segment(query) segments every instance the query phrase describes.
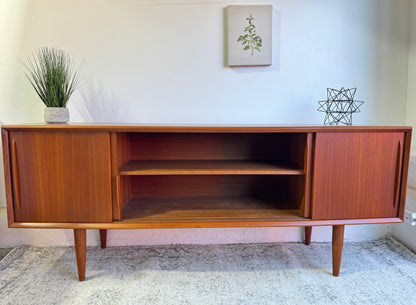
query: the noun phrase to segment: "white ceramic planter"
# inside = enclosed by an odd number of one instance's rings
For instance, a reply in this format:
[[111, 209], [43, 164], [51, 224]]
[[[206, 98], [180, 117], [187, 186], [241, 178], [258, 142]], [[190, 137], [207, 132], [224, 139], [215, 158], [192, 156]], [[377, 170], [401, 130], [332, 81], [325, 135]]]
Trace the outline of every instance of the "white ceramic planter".
[[55, 124], [60, 124], [67, 123], [69, 120], [69, 113], [68, 108], [64, 107], [46, 107], [44, 113], [44, 118], [45, 122]]

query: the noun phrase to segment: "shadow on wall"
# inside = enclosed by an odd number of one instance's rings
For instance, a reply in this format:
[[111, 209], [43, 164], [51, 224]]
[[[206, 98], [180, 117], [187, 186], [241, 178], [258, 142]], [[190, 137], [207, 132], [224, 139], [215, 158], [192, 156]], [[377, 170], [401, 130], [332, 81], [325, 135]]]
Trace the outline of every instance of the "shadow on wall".
[[120, 100], [115, 97], [113, 93], [107, 90], [99, 83], [95, 82], [88, 85], [85, 89], [81, 91], [81, 97], [83, 102], [77, 104], [77, 109], [82, 117], [86, 122], [107, 123], [120, 123], [124, 122], [124, 121], [120, 112]]

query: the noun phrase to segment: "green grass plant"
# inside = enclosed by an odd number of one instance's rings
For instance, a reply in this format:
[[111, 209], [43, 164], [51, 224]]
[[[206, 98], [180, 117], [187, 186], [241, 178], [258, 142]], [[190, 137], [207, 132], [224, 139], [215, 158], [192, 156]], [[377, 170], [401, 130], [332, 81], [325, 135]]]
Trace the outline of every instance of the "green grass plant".
[[70, 97], [79, 84], [79, 76], [80, 68], [74, 70], [73, 58], [66, 52], [62, 50], [48, 47], [43, 47], [29, 57], [26, 64], [24, 62], [23, 64], [27, 71], [26, 75], [39, 97], [47, 107], [66, 107], [67, 104]]

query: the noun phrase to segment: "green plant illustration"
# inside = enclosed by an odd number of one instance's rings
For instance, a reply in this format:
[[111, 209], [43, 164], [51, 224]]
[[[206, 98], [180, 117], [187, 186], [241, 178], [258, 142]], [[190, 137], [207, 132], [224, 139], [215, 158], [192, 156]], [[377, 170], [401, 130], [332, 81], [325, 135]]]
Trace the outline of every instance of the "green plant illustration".
[[251, 56], [253, 56], [255, 50], [256, 50], [261, 53], [262, 42], [262, 38], [258, 35], [256, 33], [256, 29], [254, 23], [253, 25], [253, 20], [254, 20], [253, 16], [250, 14], [248, 18], [246, 18], [249, 24], [248, 26], [244, 28], [244, 33], [238, 37], [237, 41], [242, 43], [243, 50], [251, 50]]

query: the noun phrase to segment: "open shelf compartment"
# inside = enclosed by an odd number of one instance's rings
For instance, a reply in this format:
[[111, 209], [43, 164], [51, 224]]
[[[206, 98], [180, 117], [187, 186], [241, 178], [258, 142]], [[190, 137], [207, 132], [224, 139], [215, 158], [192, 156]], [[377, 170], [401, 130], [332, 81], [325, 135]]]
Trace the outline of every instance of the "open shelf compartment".
[[305, 186], [304, 177], [296, 175], [280, 176], [258, 175], [249, 176], [217, 175], [197, 175], [193, 176], [177, 175], [157, 176], [126, 176], [121, 178], [126, 179], [125, 183], [130, 183], [131, 195], [121, 209], [121, 221], [130, 222], [193, 222], [275, 220], [288, 220], [301, 219], [304, 214], [304, 201], [303, 190]]
[[289, 174], [304, 174], [304, 157], [307, 138], [307, 133], [292, 134], [282, 133], [227, 133], [223, 134], [209, 133], [198, 134], [190, 133], [127, 133], [120, 136], [121, 151], [128, 151], [118, 164], [119, 175], [153, 175], [176, 174]]
[[248, 197], [218, 197], [210, 196], [206, 197], [198, 196], [196, 197], [135, 197], [130, 199], [122, 209], [121, 217], [126, 222], [191, 222], [195, 221], [202, 222], [241, 221], [264, 220], [268, 221], [279, 220], [294, 220], [302, 218], [299, 209], [284, 208], [289, 203], [280, 203]]
[[292, 220], [308, 216], [305, 207], [305, 197], [308, 143], [308, 133], [130, 133], [118, 133], [113, 140], [115, 167], [113, 167], [113, 176], [115, 180], [114, 220], [129, 222], [195, 222], [235, 221]]

